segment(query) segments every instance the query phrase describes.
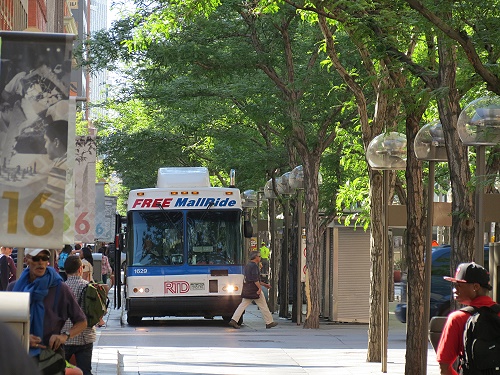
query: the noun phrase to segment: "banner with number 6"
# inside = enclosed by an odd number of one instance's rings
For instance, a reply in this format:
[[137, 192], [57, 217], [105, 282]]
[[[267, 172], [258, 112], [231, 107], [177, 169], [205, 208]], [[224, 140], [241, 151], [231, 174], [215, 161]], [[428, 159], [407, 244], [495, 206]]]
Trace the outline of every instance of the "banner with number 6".
[[77, 136], [75, 155], [76, 153], [76, 159], [74, 173], [76, 183], [75, 206], [75, 242], [94, 243], [95, 235], [95, 214], [96, 192], [95, 188], [96, 170], [96, 145], [95, 136]]

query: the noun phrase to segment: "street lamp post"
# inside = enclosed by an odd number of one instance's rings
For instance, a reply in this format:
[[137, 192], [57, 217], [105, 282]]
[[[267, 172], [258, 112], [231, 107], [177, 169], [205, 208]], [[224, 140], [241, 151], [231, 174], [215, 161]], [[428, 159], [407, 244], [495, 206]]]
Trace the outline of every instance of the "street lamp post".
[[[292, 320], [299, 324], [301, 323], [302, 313], [302, 283], [305, 276], [306, 260], [305, 261], [306, 241], [305, 216], [303, 210], [303, 205], [302, 194], [304, 187], [304, 176], [303, 165], [298, 165], [290, 172], [284, 173], [280, 178], [277, 190], [280, 195], [290, 195], [297, 191], [297, 208], [298, 216], [297, 221], [298, 225], [297, 234], [297, 256], [295, 260], [297, 265], [296, 270], [296, 302], [292, 309]], [[285, 227], [288, 222], [287, 216], [288, 214], [288, 201], [284, 203], [285, 222]], [[285, 249], [281, 260], [288, 262], [288, 249]], [[322, 185], [322, 175], [318, 172], [318, 185]], [[295, 311], [295, 317], [293, 317], [294, 309]], [[288, 299], [288, 296], [283, 297]]]
[[290, 186], [289, 179], [292, 172], [286, 172], [281, 176], [282, 184], [285, 188], [282, 194], [284, 195], [283, 206], [283, 236], [281, 256], [281, 262], [279, 284], [280, 285], [279, 292], [279, 303], [280, 307], [279, 314], [280, 317], [287, 318], [289, 313], [289, 261], [290, 257], [289, 246], [290, 245], [289, 238], [289, 228], [290, 224], [289, 209], [289, 197], [293, 190]]
[[[276, 285], [275, 281], [276, 279], [275, 274], [276, 276], [275, 260], [277, 252], [276, 251], [276, 199], [277, 197], [273, 188], [273, 180], [271, 177], [267, 182], [264, 188], [264, 195], [268, 202], [268, 213], [270, 237], [271, 249], [272, 252], [271, 259], [269, 266], [269, 275], [268, 273], [269, 281], [268, 281], [272, 286], [269, 295], [269, 305], [271, 312], [275, 312], [276, 308], [275, 298], [276, 294]], [[280, 177], [274, 179], [275, 180], [274, 184], [277, 185], [281, 183]]]
[[381, 316], [381, 348], [382, 372], [387, 373], [388, 326], [389, 303], [388, 298], [389, 279], [388, 248], [388, 211], [387, 207], [389, 199], [389, 170], [400, 170], [406, 168], [407, 146], [406, 135], [395, 132], [390, 132], [381, 134], [373, 139], [368, 146], [367, 151], [367, 159], [371, 169], [383, 171], [383, 221], [382, 261], [381, 284], [381, 299], [382, 303]]
[[485, 146], [493, 146], [500, 143], [500, 97], [491, 95], [479, 98], [468, 104], [461, 112], [457, 124], [457, 130], [460, 138], [464, 145], [469, 146], [476, 146], [476, 178], [475, 201], [475, 242], [474, 261], [479, 264], [484, 265], [484, 236], [483, 205], [485, 174]]
[[421, 374], [427, 374], [427, 362], [428, 330], [427, 323], [430, 319], [430, 302], [431, 280], [432, 256], [432, 247], [434, 192], [435, 172], [435, 162], [447, 162], [447, 156], [442, 126], [440, 122], [436, 121], [435, 122], [427, 124], [420, 129], [415, 138], [414, 143], [414, 148], [417, 159], [426, 160], [429, 162], [427, 213], [427, 228], [424, 275], [424, 313], [422, 329], [423, 350], [421, 360]]
[[301, 324], [302, 310], [302, 284], [301, 280], [303, 267], [302, 262], [302, 229], [305, 223], [302, 206], [302, 199], [301, 192], [304, 187], [304, 174], [302, 165], [299, 165], [292, 170], [288, 180], [291, 189], [297, 190], [297, 202], [298, 222], [297, 237], [296, 278], [296, 310], [295, 308], [296, 315], [295, 320], [297, 325]]

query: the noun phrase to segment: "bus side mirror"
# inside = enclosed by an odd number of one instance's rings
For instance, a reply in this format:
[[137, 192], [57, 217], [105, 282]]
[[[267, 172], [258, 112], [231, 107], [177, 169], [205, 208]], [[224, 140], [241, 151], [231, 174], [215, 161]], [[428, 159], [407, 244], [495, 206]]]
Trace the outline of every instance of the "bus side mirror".
[[244, 223], [244, 237], [247, 238], [251, 238], [253, 234], [253, 229], [252, 225], [250, 221], [245, 220]]

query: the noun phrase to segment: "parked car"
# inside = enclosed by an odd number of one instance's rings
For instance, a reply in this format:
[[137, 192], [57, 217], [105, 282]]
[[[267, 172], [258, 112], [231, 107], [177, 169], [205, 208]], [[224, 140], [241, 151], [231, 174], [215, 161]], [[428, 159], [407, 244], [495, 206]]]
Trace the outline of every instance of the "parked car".
[[[430, 302], [430, 317], [437, 316], [447, 316], [450, 312], [450, 301], [453, 296], [451, 283], [443, 279], [443, 276], [450, 276], [450, 245], [444, 245], [432, 248], [432, 264]], [[396, 317], [401, 323], [406, 323], [406, 314], [407, 310], [406, 295], [407, 281], [405, 276], [401, 282], [402, 293], [401, 298], [402, 302], [396, 305], [395, 312]], [[485, 268], [488, 269], [489, 259], [489, 246], [485, 245], [484, 264]]]

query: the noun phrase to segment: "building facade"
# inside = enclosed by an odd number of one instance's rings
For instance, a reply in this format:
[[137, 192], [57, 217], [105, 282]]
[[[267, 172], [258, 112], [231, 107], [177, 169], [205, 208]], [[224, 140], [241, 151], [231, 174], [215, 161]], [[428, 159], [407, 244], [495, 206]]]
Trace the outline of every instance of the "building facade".
[[[92, 120], [104, 115], [104, 111], [100, 106], [107, 98], [107, 83], [108, 73], [105, 69], [97, 72], [93, 72], [90, 78], [90, 90], [89, 94], [90, 106], [90, 111], [89, 115], [91, 120]], [[90, 30], [91, 34], [107, 28], [107, 11], [108, 7], [107, 0], [91, 0], [90, 25]]]
[[28, 26], [28, 0], [4, 0], [0, 2], [0, 30], [4, 30], [19, 31], [26, 29]]
[[2, 0], [0, 3], [0, 30], [17, 31], [48, 32], [54, 32], [76, 34], [76, 25], [70, 9], [70, 3], [74, 0]]

